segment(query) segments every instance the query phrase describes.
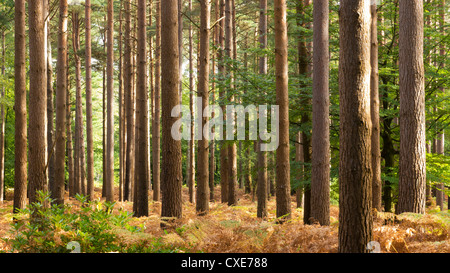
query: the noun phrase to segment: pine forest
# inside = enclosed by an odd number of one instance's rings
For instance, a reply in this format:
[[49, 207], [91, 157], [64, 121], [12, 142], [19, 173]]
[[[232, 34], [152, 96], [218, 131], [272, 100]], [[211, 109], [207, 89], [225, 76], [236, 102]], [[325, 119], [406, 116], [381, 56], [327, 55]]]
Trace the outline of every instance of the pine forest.
[[[23, 0], [0, 0], [0, 253], [253, 253], [450, 253], [450, 62], [450, 1], [442, 0]], [[202, 267], [190, 258], [176, 265], [180, 268]], [[256, 258], [247, 267], [266, 267], [268, 260]]]

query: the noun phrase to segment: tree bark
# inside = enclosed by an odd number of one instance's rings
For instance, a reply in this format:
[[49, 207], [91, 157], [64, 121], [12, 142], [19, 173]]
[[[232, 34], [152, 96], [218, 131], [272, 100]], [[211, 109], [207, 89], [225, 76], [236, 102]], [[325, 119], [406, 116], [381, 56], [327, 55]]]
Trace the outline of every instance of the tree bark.
[[[236, 145], [233, 140], [227, 143], [227, 162], [227, 174], [228, 196], [227, 201], [229, 206], [236, 205], [237, 203], [236, 193], [237, 181], [237, 176]], [[232, 0], [225, 0], [225, 48], [225, 55], [230, 61], [233, 56], [233, 31], [232, 8]], [[234, 95], [232, 94], [233, 86], [233, 74], [231, 69], [226, 69], [226, 75], [230, 77], [227, 95], [227, 101], [234, 102]], [[234, 113], [226, 113], [227, 119], [232, 119], [232, 124], [235, 124], [235, 117]]]
[[55, 149], [55, 187], [52, 191], [52, 198], [55, 199], [56, 204], [63, 204], [64, 202], [65, 161], [66, 153], [66, 125], [67, 119], [66, 114], [66, 108], [70, 106], [66, 105], [67, 96], [67, 43], [68, 7], [67, 0], [60, 0], [59, 7], [59, 18], [58, 41], [57, 68], [56, 104], [56, 121], [55, 142], [56, 140]]
[[153, 167], [152, 171], [153, 187], [153, 200], [158, 202], [161, 198], [160, 195], [161, 191], [160, 182], [160, 150], [161, 152], [160, 143], [160, 129], [161, 109], [160, 105], [161, 101], [160, 99], [161, 93], [161, 4], [160, 0], [155, 2], [156, 8], [156, 27], [155, 50], [155, 76], [154, 99], [154, 115], [152, 119], [152, 144], [153, 146], [152, 151]]
[[30, 188], [29, 195], [30, 203], [37, 203], [38, 191], [47, 191], [46, 163], [47, 159], [46, 154], [47, 145], [46, 136], [46, 100], [47, 96], [46, 87], [46, 63], [45, 40], [43, 6], [43, 1], [30, 1], [28, 6], [29, 12], [29, 59], [30, 70], [29, 74], [31, 83], [29, 89], [29, 127], [28, 131], [30, 136], [29, 141], [29, 184]]
[[276, 100], [279, 107], [279, 146], [276, 153], [276, 213], [276, 217], [282, 222], [291, 218], [290, 193], [290, 172], [289, 139], [289, 109], [288, 86], [288, 62], [287, 58], [288, 50], [288, 43], [286, 11], [286, 0], [275, 0], [275, 56], [276, 84]]
[[107, 72], [107, 114], [106, 118], [107, 122], [106, 151], [106, 184], [105, 182], [106, 190], [106, 201], [110, 202], [114, 202], [114, 121], [113, 108], [114, 98], [113, 94], [114, 90], [114, 66], [114, 57], [113, 38], [114, 26], [113, 21], [114, 17], [113, 0], [108, 0], [107, 13]]
[[372, 207], [381, 212], [381, 198], [382, 194], [381, 171], [381, 161], [380, 138], [380, 124], [379, 109], [380, 105], [379, 96], [379, 84], [378, 61], [378, 31], [377, 24], [378, 20], [376, 3], [371, 5], [371, 81], [371, 110], [372, 132], [371, 144], [372, 148], [372, 168], [373, 172], [372, 191]]
[[[221, 188], [221, 203], [227, 203], [228, 201], [228, 151], [228, 147], [225, 140], [223, 140], [220, 147], [220, 172], [221, 182], [220, 180]], [[219, 66], [218, 64], [219, 75], [221, 76], [221, 80], [224, 80], [225, 74], [224, 55], [225, 57], [225, 19], [220, 22], [221, 28], [220, 26], [219, 40], [220, 44], [219, 55]], [[222, 113], [225, 113], [226, 106], [223, 102], [226, 98], [226, 93], [222, 85], [219, 91], [219, 95], [221, 102]], [[222, 19], [225, 15], [225, 0], [220, 0], [220, 13]], [[226, 114], [223, 115], [224, 122], [226, 122]], [[226, 135], [226, 129], [222, 132]]]
[[[194, 138], [195, 132], [194, 123], [194, 119], [192, 119], [191, 122], [190, 136], [188, 152], [188, 168], [187, 166], [188, 173], [188, 177], [187, 184], [189, 191], [189, 200], [192, 204], [194, 202], [195, 186], [195, 143]], [[193, 59], [193, 36], [192, 21], [189, 24], [189, 93], [189, 104], [191, 116], [192, 118], [194, 115], [194, 82]], [[192, 0], [189, 0], [189, 10], [192, 14]]]
[[138, 51], [137, 60], [136, 105], [136, 157], [135, 161], [136, 167], [135, 180], [134, 203], [133, 207], [134, 215], [138, 217], [144, 216], [148, 216], [148, 185], [149, 175], [147, 166], [148, 164], [148, 139], [147, 135], [148, 131], [148, 101], [147, 94], [148, 90], [147, 81], [147, 52], [146, 48], [147, 44], [146, 25], [146, 0], [138, 0], [137, 13], [138, 30], [137, 33], [137, 47]]
[[371, 126], [370, 101], [370, 2], [362, 0], [345, 0], [340, 2], [340, 53], [339, 76], [340, 104], [340, 117], [341, 121], [340, 132], [339, 201], [339, 241], [338, 252], [350, 252], [359, 253], [368, 251], [366, 247], [372, 237], [372, 218], [371, 211], [372, 203], [371, 189], [372, 185], [371, 156]]
[[[161, 176], [162, 202], [161, 217], [166, 220], [182, 217], [182, 205], [181, 190], [182, 186], [181, 153], [181, 141], [175, 140], [171, 133], [172, 127], [175, 122], [180, 119], [180, 116], [172, 117], [171, 112], [174, 107], [179, 104], [179, 59], [178, 36], [178, 5], [177, 0], [167, 0], [161, 2], [161, 27], [164, 31], [161, 32], [161, 46], [164, 50], [161, 51], [161, 88], [164, 92], [162, 98], [162, 165]], [[164, 226], [164, 222], [160, 223]]]
[[311, 175], [311, 217], [322, 225], [330, 225], [330, 139], [329, 128], [330, 124], [329, 113], [329, 38], [328, 30], [329, 26], [329, 9], [327, 1], [315, 1], [313, 4], [313, 31], [314, 35], [313, 42], [313, 93], [312, 114], [313, 118], [312, 127], [312, 155], [311, 160], [312, 164]]
[[131, 31], [132, 33], [131, 18], [131, 0], [125, 0], [125, 30], [124, 63], [124, 84], [126, 100], [126, 130], [127, 142], [125, 166], [126, 166], [124, 189], [124, 200], [128, 201], [132, 201], [132, 185], [135, 178], [135, 148], [136, 150], [135, 141], [135, 105], [133, 83], [133, 65], [132, 54], [133, 46]]
[[400, 148], [399, 171], [399, 182], [398, 213], [409, 212], [425, 214], [426, 163], [425, 126], [425, 97], [424, 74], [423, 47], [423, 1], [419, 0], [414, 0], [410, 1], [400, 0], [399, 5], [400, 20], [399, 43], [399, 70], [400, 76], [399, 80], [400, 92]]
[[[257, 217], [265, 219], [267, 216], [267, 201], [268, 197], [267, 190], [268, 186], [267, 165], [267, 152], [260, 149], [263, 142], [259, 137], [258, 142], [257, 154], [258, 166], [257, 195]], [[261, 50], [265, 50], [267, 46], [267, 0], [260, 0], [259, 5], [260, 12], [259, 15], [259, 42]], [[265, 55], [259, 58], [259, 73], [262, 77], [267, 74], [267, 56]]]
[[14, 105], [15, 113], [15, 175], [14, 192], [13, 211], [15, 214], [19, 210], [25, 208], [27, 199], [27, 153], [27, 113], [26, 90], [26, 29], [25, 20], [26, 16], [25, 9], [25, 0], [16, 0], [15, 3], [15, 63], [14, 68], [15, 72], [15, 107]]
[[[210, 25], [210, 21], [211, 5], [209, 0], [201, 0], [200, 3], [201, 7], [200, 30], [200, 46], [199, 59], [200, 63], [198, 79], [198, 93], [202, 100], [202, 108], [197, 108], [199, 112], [203, 113], [205, 109], [209, 104], [209, 91], [210, 55], [209, 51]], [[207, 136], [203, 136], [198, 142], [198, 160], [197, 164], [198, 176], [197, 183], [196, 206], [197, 214], [202, 215], [208, 214], [209, 210], [209, 140]], [[201, 124], [198, 125], [204, 128], [208, 120], [204, 115], [202, 115]]]
[[87, 175], [87, 190], [86, 192], [88, 200], [93, 200], [94, 196], [94, 161], [93, 138], [93, 124], [92, 117], [93, 119], [92, 100], [92, 70], [91, 55], [92, 57], [91, 48], [91, 0], [86, 0], [85, 3], [85, 73], [86, 95], [86, 128], [87, 150], [87, 167], [86, 171]]

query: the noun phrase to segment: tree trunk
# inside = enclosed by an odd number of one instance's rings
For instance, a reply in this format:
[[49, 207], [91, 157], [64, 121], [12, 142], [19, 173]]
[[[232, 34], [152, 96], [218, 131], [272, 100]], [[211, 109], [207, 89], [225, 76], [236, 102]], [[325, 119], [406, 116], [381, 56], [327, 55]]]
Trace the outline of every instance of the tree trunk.
[[161, 191], [160, 184], [160, 153], [161, 149], [160, 144], [160, 129], [161, 109], [160, 105], [161, 87], [161, 4], [160, 0], [155, 2], [156, 8], [156, 27], [155, 50], [155, 76], [154, 99], [154, 115], [152, 118], [152, 144], [153, 146], [152, 151], [153, 167], [152, 171], [153, 187], [153, 200], [158, 202], [161, 198], [160, 195]]
[[340, 133], [339, 200], [339, 241], [338, 252], [352, 252], [356, 253], [367, 252], [366, 246], [372, 239], [372, 218], [371, 211], [372, 203], [371, 189], [372, 185], [371, 156], [371, 126], [370, 101], [370, 1], [358, 0], [345, 0], [340, 2], [340, 53], [339, 76], [340, 102], [340, 116], [341, 120]]
[[409, 212], [425, 214], [426, 163], [425, 126], [425, 97], [424, 74], [423, 47], [423, 0], [409, 0], [411, 1], [400, 0], [399, 5], [400, 20], [399, 43], [399, 71], [400, 75], [399, 79], [400, 93], [400, 145], [398, 213]]
[[88, 200], [93, 200], [94, 196], [94, 161], [93, 138], [93, 124], [92, 117], [93, 119], [92, 100], [92, 79], [91, 48], [91, 0], [86, 0], [85, 3], [85, 66], [86, 102], [86, 127], [87, 149], [87, 170], [86, 168], [87, 176], [87, 190], [86, 192]]
[[[444, 185], [441, 181], [437, 186], [437, 190], [436, 203], [439, 207], [442, 212], [444, 209], [444, 204], [445, 196], [444, 189], [445, 191]], [[439, 27], [441, 30], [441, 35], [445, 35], [444, 25], [445, 23], [445, 0], [441, 0], [439, 4]], [[437, 145], [436, 150], [437, 154], [444, 155], [445, 153], [445, 137], [443, 129], [442, 132], [438, 134], [437, 139]], [[444, 58], [445, 54], [445, 48], [443, 42], [440, 45], [440, 56]], [[440, 92], [445, 93], [444, 87], [440, 87]], [[445, 65], [444, 61], [439, 66], [443, 68]]]
[[182, 181], [181, 158], [181, 140], [175, 140], [171, 133], [172, 127], [176, 121], [180, 119], [180, 116], [172, 117], [171, 112], [174, 107], [179, 104], [179, 59], [178, 36], [178, 5], [177, 0], [167, 0], [161, 2], [161, 29], [165, 29], [161, 33], [161, 46], [164, 50], [161, 51], [161, 88], [164, 92], [162, 99], [162, 167], [161, 174], [162, 202], [161, 217], [165, 220], [182, 217], [182, 199], [181, 195]]
[[[221, 203], [228, 203], [228, 147], [225, 140], [223, 140], [220, 147], [220, 172], [221, 182], [220, 180], [221, 188]], [[220, 21], [220, 35], [219, 33], [220, 48], [218, 53], [219, 65], [218, 69], [223, 81], [224, 80], [225, 74], [224, 56], [225, 56], [225, 20]], [[220, 0], [220, 17], [224, 19], [225, 13], [225, 0]], [[220, 100], [225, 100], [226, 93], [222, 85], [219, 91]], [[226, 106], [222, 101], [221, 104], [222, 112], [225, 113]], [[225, 124], [227, 116], [224, 113], [223, 118]], [[226, 129], [223, 132], [224, 136], [226, 133]]]
[[[54, 100], [53, 77], [53, 66], [52, 64], [53, 60], [52, 56], [51, 35], [50, 26], [48, 22], [47, 23], [47, 56], [46, 60], [47, 72], [47, 130], [48, 162], [48, 185], [51, 195], [55, 186], [55, 139], [54, 122]], [[45, 4], [46, 5], [45, 16], [48, 16], [48, 1], [46, 1]], [[49, 20], [47, 17], [47, 22]]]
[[66, 104], [67, 96], [67, 69], [66, 71], [67, 63], [67, 43], [68, 7], [67, 0], [60, 0], [59, 5], [59, 19], [58, 42], [57, 67], [56, 103], [56, 123], [55, 125], [56, 129], [55, 142], [56, 140], [55, 149], [55, 187], [52, 191], [52, 198], [55, 199], [56, 204], [63, 204], [64, 202], [65, 161], [66, 153], [66, 128], [67, 116], [66, 109], [70, 106]]
[[135, 104], [132, 80], [133, 76], [132, 44], [133, 44], [131, 33], [132, 29], [131, 22], [131, 0], [125, 0], [125, 30], [124, 63], [124, 85], [126, 101], [126, 123], [127, 129], [126, 136], [127, 140], [126, 157], [125, 164], [126, 168], [124, 188], [124, 200], [128, 201], [132, 201], [132, 184], [135, 178], [135, 136]]
[[329, 26], [329, 9], [327, 1], [314, 1], [313, 6], [314, 11], [313, 16], [314, 20], [313, 25], [313, 31], [314, 35], [313, 42], [313, 94], [312, 113], [313, 117], [312, 130], [312, 155], [311, 160], [312, 164], [311, 175], [311, 217], [322, 225], [330, 225], [330, 151], [329, 128], [330, 124], [329, 115], [329, 38], [328, 30]]
[[[188, 172], [188, 177], [187, 184], [189, 191], [189, 200], [192, 204], [194, 202], [195, 174], [195, 145], [194, 136], [195, 132], [194, 123], [194, 119], [191, 119], [190, 138], [189, 142], [188, 159], [188, 164], [187, 168]], [[193, 59], [193, 36], [192, 21], [189, 24], [189, 104], [191, 116], [192, 118], [194, 115], [194, 82]], [[192, 14], [192, 0], [189, 0], [189, 10]]]
[[372, 191], [372, 207], [381, 212], [381, 198], [382, 194], [381, 173], [381, 162], [380, 139], [380, 124], [379, 109], [380, 105], [379, 98], [379, 84], [378, 61], [378, 48], [377, 7], [376, 3], [372, 3], [370, 8], [371, 10], [371, 101], [371, 110], [372, 132], [371, 144], [372, 148], [372, 168], [373, 172]]
[[[258, 168], [257, 193], [257, 217], [265, 219], [267, 216], [267, 196], [268, 198], [267, 190], [268, 186], [267, 165], [267, 152], [260, 149], [263, 142], [259, 137], [258, 142], [257, 154]], [[260, 0], [259, 5], [260, 12], [259, 15], [259, 42], [261, 50], [265, 50], [267, 46], [267, 0]], [[267, 56], [265, 55], [259, 58], [259, 74], [264, 77], [267, 73]]]
[[106, 151], [106, 197], [106, 201], [110, 202], [114, 202], [114, 126], [114, 119], [113, 110], [114, 96], [113, 91], [114, 93], [114, 69], [113, 65], [114, 59], [113, 36], [114, 27], [113, 20], [114, 11], [113, 6], [113, 0], [108, 0], [107, 13], [107, 83], [107, 114], [106, 118], [107, 122]]
[[[236, 143], [230, 141], [227, 145], [227, 162], [227, 174], [228, 196], [227, 201], [229, 206], [236, 205], [237, 203], [236, 195], [237, 179], [237, 172], [236, 149]], [[233, 32], [232, 9], [232, 0], [225, 0], [225, 43], [225, 56], [231, 60], [233, 55]], [[234, 102], [234, 96], [231, 91], [233, 88], [232, 80], [233, 82], [233, 74], [228, 68], [226, 71], [227, 76], [230, 77], [227, 97], [227, 101]], [[234, 113], [226, 113], [227, 119], [232, 119], [229, 123], [235, 124], [234, 120], [235, 118]], [[228, 132], [229, 135], [232, 132]]]
[[26, 16], [25, 9], [25, 0], [16, 0], [15, 3], [15, 63], [14, 67], [15, 73], [15, 129], [15, 175], [14, 192], [13, 211], [15, 214], [19, 210], [25, 208], [26, 204], [27, 184], [27, 113], [26, 90], [26, 29], [25, 20]]
[[[209, 51], [210, 23], [211, 4], [210, 4], [209, 0], [203, 0], [199, 2], [201, 6], [200, 35], [200, 46], [199, 59], [200, 63], [198, 79], [198, 93], [202, 100], [202, 108], [197, 108], [199, 112], [203, 113], [205, 109], [209, 104], [209, 91], [210, 55]], [[208, 136], [203, 136], [198, 142], [198, 162], [197, 166], [198, 172], [197, 186], [196, 203], [196, 209], [198, 215], [207, 215], [209, 211], [209, 142]], [[202, 114], [201, 124], [198, 125], [204, 128], [207, 122], [207, 118]]]
[[75, 178], [76, 192], [85, 195], [85, 183], [86, 179], [85, 166], [85, 152], [83, 128], [84, 128], [83, 123], [82, 95], [81, 92], [81, 60], [77, 53], [80, 49], [80, 25], [79, 14], [77, 10], [76, 12], [72, 13], [73, 39], [73, 45], [75, 64], [76, 88], [76, 103], [75, 126], [75, 171]]
[[147, 166], [148, 164], [148, 139], [147, 135], [148, 131], [148, 101], [147, 94], [148, 90], [147, 83], [147, 55], [146, 48], [147, 44], [146, 25], [146, 0], [138, 0], [137, 12], [138, 17], [137, 46], [138, 51], [137, 58], [137, 71], [136, 94], [136, 157], [135, 164], [136, 164], [134, 200], [133, 210], [136, 217], [148, 216], [148, 185], [149, 175]]
[[277, 104], [279, 107], [279, 144], [276, 155], [276, 216], [281, 221], [287, 220], [291, 218], [290, 193], [290, 182], [289, 129], [289, 109], [288, 86], [288, 62], [287, 58], [288, 50], [288, 43], [286, 11], [286, 0], [275, 0], [275, 46], [276, 96]]
[[47, 191], [46, 164], [46, 151], [47, 147], [46, 134], [46, 100], [47, 96], [46, 87], [46, 69], [45, 34], [44, 30], [43, 1], [30, 1], [28, 6], [29, 12], [29, 59], [30, 70], [29, 74], [31, 83], [29, 89], [29, 127], [28, 131], [30, 136], [29, 141], [29, 183], [30, 189], [29, 193], [30, 203], [37, 202], [37, 191]]

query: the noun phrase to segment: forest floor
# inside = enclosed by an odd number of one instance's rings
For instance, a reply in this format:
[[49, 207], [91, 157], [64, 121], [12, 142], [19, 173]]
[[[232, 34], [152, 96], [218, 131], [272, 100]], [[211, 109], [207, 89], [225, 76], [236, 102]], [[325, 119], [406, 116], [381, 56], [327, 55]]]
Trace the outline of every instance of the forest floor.
[[[160, 228], [160, 214], [161, 202], [150, 202], [149, 206], [150, 212], [149, 217], [133, 218], [129, 224], [144, 227], [140, 233], [132, 233], [121, 230], [115, 231], [122, 241], [130, 244], [153, 240], [159, 237], [159, 242], [176, 252], [235, 253], [336, 253], [338, 248], [338, 224], [339, 212], [338, 206], [331, 205], [331, 226], [304, 225], [302, 217], [303, 213], [301, 208], [296, 208], [294, 198], [292, 204], [292, 219], [285, 224], [275, 224], [275, 217], [276, 209], [274, 196], [268, 203], [268, 220], [263, 220], [256, 218], [256, 200], [239, 190], [238, 196], [239, 200], [238, 205], [231, 207], [218, 201], [210, 203], [210, 213], [206, 216], [196, 216], [195, 205], [188, 202], [187, 188], [183, 187], [183, 218], [176, 221], [172, 227]], [[373, 240], [379, 243], [382, 253], [450, 253], [450, 215], [449, 211], [440, 212], [436, 207], [430, 207], [425, 215], [410, 214], [395, 215], [391, 213], [374, 212]], [[7, 200], [0, 204], [0, 238], [6, 238], [11, 227], [12, 196], [7, 196]], [[114, 208], [132, 211], [132, 202], [117, 202]], [[0, 239], [0, 249], [7, 251], [5, 243]], [[220, 198], [220, 189], [216, 188], [215, 196]], [[68, 197], [66, 202], [77, 202]], [[100, 197], [100, 192], [97, 188], [96, 193]]]

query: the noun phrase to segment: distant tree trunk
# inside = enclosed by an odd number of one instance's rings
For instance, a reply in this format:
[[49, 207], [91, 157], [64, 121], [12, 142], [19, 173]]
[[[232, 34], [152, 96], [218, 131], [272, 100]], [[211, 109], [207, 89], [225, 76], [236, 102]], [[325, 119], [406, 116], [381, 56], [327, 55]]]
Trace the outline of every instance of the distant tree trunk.
[[[441, 181], [437, 186], [436, 199], [436, 203], [439, 207], [442, 212], [444, 209], [444, 202], [445, 196], [444, 189], [445, 191], [444, 185]], [[445, 26], [445, 0], [441, 0], [439, 3], [439, 27], [441, 30], [441, 34], [445, 36], [444, 24]], [[445, 153], [445, 138], [444, 131], [443, 131], [437, 135], [437, 145], [436, 150], [437, 154], [444, 155]], [[445, 54], [445, 48], [444, 43], [440, 43], [440, 56], [444, 58]], [[441, 87], [441, 93], [445, 93], [444, 87]], [[442, 67], [446, 66], [443, 61], [440, 65]]]
[[123, 32], [123, 7], [124, 1], [120, 1], [119, 20], [119, 29], [118, 48], [119, 54], [118, 67], [119, 97], [119, 201], [124, 201], [124, 195], [125, 173], [126, 172], [125, 167], [126, 161], [125, 157], [126, 153], [126, 122], [125, 113], [126, 109], [125, 106], [124, 83], [123, 81], [124, 77], [124, 66], [123, 49], [124, 45], [123, 40], [124, 35]]
[[[48, 157], [48, 184], [50, 192], [51, 193], [55, 187], [55, 150], [54, 143], [55, 145], [54, 124], [54, 100], [53, 77], [53, 67], [52, 63], [53, 61], [52, 54], [51, 37], [51, 33], [50, 24], [47, 22], [47, 56], [46, 60], [47, 72], [47, 135]], [[46, 7], [45, 16], [48, 16], [48, 1], [46, 1]], [[49, 21], [48, 17], [47, 21]]]
[[[210, 52], [209, 42], [210, 34], [210, 21], [211, 5], [209, 0], [200, 0], [201, 9], [200, 32], [200, 50], [199, 59], [200, 63], [198, 81], [198, 93], [202, 100], [202, 108], [198, 108], [198, 112], [204, 112], [205, 108], [209, 106], [209, 94]], [[199, 215], [206, 215], [209, 211], [209, 162], [209, 141], [205, 135], [198, 142], [198, 162], [197, 166], [198, 172], [197, 186], [196, 203], [196, 210]], [[207, 122], [207, 118], [203, 116], [199, 125], [203, 129]]]
[[[267, 155], [266, 151], [262, 151], [261, 148], [263, 142], [259, 137], [258, 142], [257, 154], [258, 168], [257, 193], [257, 217], [265, 219], [267, 216], [267, 201], [268, 197], [267, 190], [268, 186], [267, 165]], [[260, 0], [259, 2], [260, 6], [259, 7], [260, 11], [259, 16], [259, 42], [261, 50], [265, 50], [267, 46], [267, 0]], [[265, 55], [259, 58], [259, 74], [264, 77], [267, 73], [267, 56]]]
[[[223, 140], [220, 147], [220, 158], [221, 196], [221, 203], [228, 203], [228, 175], [229, 177], [228, 168], [228, 148], [227, 144], [225, 140]], [[225, 19], [220, 22], [221, 23], [219, 38], [220, 43], [219, 56], [219, 65], [218, 70], [222, 80], [224, 80], [225, 74], [224, 55], [225, 57]], [[219, 94], [220, 100], [226, 100], [226, 93], [222, 82], [222, 86], [220, 87]], [[222, 19], [225, 15], [225, 0], [220, 0], [220, 13]], [[226, 107], [223, 101], [221, 104], [222, 112], [225, 113]], [[224, 113], [223, 118], [225, 123], [227, 118]], [[226, 129], [223, 132], [224, 136], [226, 133]]]
[[[69, 195], [71, 197], [75, 197], [75, 172], [73, 146], [72, 122], [71, 97], [70, 89], [69, 71], [68, 67], [66, 67], [66, 80], [67, 84], [66, 97], [66, 124], [67, 138], [66, 136], [67, 141], [66, 145], [67, 159], [68, 185]], [[68, 54], [66, 58], [69, 64]]]
[[[188, 177], [187, 183], [189, 191], [189, 200], [192, 204], [194, 201], [195, 175], [195, 148], [194, 150], [195, 144], [194, 135], [195, 131], [194, 124], [194, 118], [191, 121], [190, 135], [188, 155], [188, 164], [187, 168], [188, 172], [187, 179]], [[194, 115], [194, 82], [193, 59], [193, 36], [192, 21], [189, 24], [189, 93], [189, 104], [191, 116], [192, 118]], [[192, 0], [189, 0], [189, 8], [190, 14], [192, 11]]]
[[58, 41], [57, 68], [56, 102], [56, 121], [55, 142], [56, 140], [55, 149], [55, 187], [52, 191], [52, 197], [55, 201], [56, 204], [63, 204], [64, 202], [65, 161], [66, 153], [66, 136], [67, 108], [69, 108], [67, 101], [68, 94], [67, 93], [67, 43], [68, 7], [67, 0], [60, 0], [59, 5], [59, 18]]
[[288, 62], [287, 58], [288, 50], [287, 51], [288, 43], [286, 9], [286, 0], [275, 0], [275, 46], [276, 94], [277, 105], [279, 106], [279, 145], [276, 154], [276, 205], [277, 203], [276, 214], [277, 218], [282, 222], [291, 218], [290, 193], [290, 172], [289, 139], [289, 109], [288, 86]]
[[370, 2], [358, 0], [345, 0], [340, 2], [340, 54], [339, 77], [340, 101], [340, 116], [341, 120], [340, 133], [339, 200], [339, 241], [338, 252], [351, 252], [356, 253], [367, 252], [367, 244], [372, 240], [372, 216], [371, 212], [372, 204], [371, 189], [372, 185], [371, 156], [371, 126], [370, 101]]
[[126, 102], [126, 129], [127, 142], [125, 166], [126, 164], [124, 190], [124, 200], [128, 201], [132, 201], [132, 181], [134, 181], [135, 169], [135, 108], [134, 110], [135, 104], [132, 79], [133, 77], [133, 62], [132, 57], [133, 43], [131, 34], [132, 30], [131, 21], [131, 0], [125, 0], [125, 30], [124, 63], [124, 86]]
[[172, 127], [175, 122], [180, 119], [180, 116], [172, 117], [171, 112], [174, 107], [179, 104], [179, 59], [178, 36], [178, 5], [177, 0], [167, 0], [161, 2], [161, 30], [161, 48], [162, 48], [161, 55], [161, 88], [164, 92], [162, 98], [162, 168], [161, 172], [162, 202], [161, 217], [164, 219], [182, 217], [182, 199], [181, 195], [182, 181], [181, 158], [181, 141], [174, 139], [171, 133]]
[[379, 109], [380, 105], [379, 98], [379, 84], [378, 61], [378, 49], [377, 6], [374, 2], [371, 6], [371, 101], [372, 138], [371, 139], [373, 180], [372, 183], [372, 207], [381, 212], [381, 198], [382, 194], [381, 173], [381, 161], [380, 138], [380, 124]]
[[148, 90], [147, 83], [147, 55], [146, 48], [147, 44], [146, 25], [146, 0], [138, 0], [137, 13], [138, 30], [137, 37], [137, 47], [138, 51], [137, 60], [137, 74], [136, 97], [136, 158], [135, 162], [136, 166], [135, 181], [135, 189], [134, 194], [135, 194], [133, 210], [136, 217], [148, 216], [148, 185], [149, 175], [147, 166], [148, 164], [148, 118], [148, 101], [147, 94]]
[[[311, 43], [307, 44], [306, 41], [306, 36], [299, 43], [298, 47], [299, 61], [299, 74], [308, 77], [311, 73], [311, 66], [308, 60], [311, 58], [311, 54], [310, 50], [312, 49]], [[311, 214], [311, 189], [310, 184], [305, 184], [303, 187], [303, 220], [304, 224], [311, 224], [310, 220]], [[311, 164], [311, 140], [309, 132], [301, 132], [300, 140], [301, 139], [303, 154], [303, 163]], [[301, 118], [301, 124], [308, 124], [311, 120], [310, 112], [309, 108], [311, 107], [311, 100], [306, 93], [309, 91], [304, 91], [302, 95], [304, 97], [303, 102], [304, 112]], [[303, 0], [304, 3], [300, 2], [301, 7], [300, 8], [302, 13], [305, 13], [306, 8], [311, 5], [311, 0]], [[306, 180], [308, 179], [307, 175], [311, 172], [309, 166], [305, 165], [303, 168], [303, 179]], [[306, 90], [307, 84], [302, 82], [301, 86]], [[309, 23], [305, 23], [305, 27], [310, 29], [311, 27]]]
[[85, 195], [85, 184], [86, 180], [85, 165], [85, 152], [83, 127], [82, 91], [81, 93], [81, 60], [79, 55], [78, 57], [78, 52], [80, 49], [80, 22], [79, 15], [78, 11], [72, 14], [73, 38], [73, 44], [75, 64], [76, 88], [76, 103], [75, 126], [75, 171], [75, 178], [76, 192]]
[[313, 4], [313, 19], [314, 17], [313, 28], [314, 37], [313, 46], [313, 101], [312, 105], [313, 109], [312, 113], [313, 117], [312, 130], [312, 155], [311, 160], [312, 164], [311, 175], [311, 217], [322, 225], [330, 225], [330, 144], [329, 127], [330, 125], [329, 112], [329, 36], [328, 32], [329, 26], [329, 7], [327, 1], [315, 1]]
[[87, 149], [87, 190], [86, 192], [88, 200], [93, 200], [94, 196], [94, 161], [93, 138], [93, 124], [92, 117], [93, 119], [92, 100], [92, 83], [91, 44], [91, 0], [86, 0], [85, 3], [85, 66], [86, 102], [86, 127]]
[[29, 127], [28, 131], [30, 136], [29, 141], [29, 183], [30, 189], [29, 193], [30, 203], [37, 202], [37, 191], [47, 191], [46, 166], [46, 151], [47, 147], [46, 134], [46, 103], [47, 99], [46, 84], [46, 69], [45, 34], [44, 30], [43, 1], [31, 1], [28, 3], [29, 15], [29, 47], [30, 61], [29, 59], [30, 70], [29, 74], [31, 83], [29, 89]]
[[[227, 170], [228, 174], [227, 178], [228, 190], [228, 196], [227, 201], [229, 206], [236, 205], [237, 203], [236, 191], [237, 183], [237, 176], [236, 145], [234, 141], [228, 143], [227, 147], [228, 151], [228, 159]], [[227, 58], [232, 59], [233, 55], [233, 32], [232, 9], [232, 0], [225, 0], [225, 54]], [[227, 97], [229, 102], [234, 102], [234, 96], [231, 91], [233, 88], [233, 77], [231, 69], [227, 69], [226, 74], [230, 77], [228, 89], [228, 93]], [[232, 119], [232, 121], [227, 121], [235, 125], [235, 117], [234, 113], [226, 113], [227, 119]]]
[[152, 151], [153, 167], [152, 171], [153, 187], [153, 200], [158, 201], [161, 199], [160, 194], [161, 196], [160, 173], [161, 173], [160, 166], [160, 153], [161, 149], [160, 144], [160, 129], [161, 109], [160, 105], [161, 101], [160, 99], [161, 93], [161, 4], [160, 0], [155, 2], [156, 8], [156, 27], [155, 50], [155, 76], [154, 99], [154, 115], [152, 118], [152, 144], [153, 146]]
[[15, 176], [14, 191], [13, 212], [16, 213], [19, 209], [23, 209], [26, 205], [27, 183], [27, 114], [26, 91], [26, 30], [25, 20], [26, 16], [25, 9], [25, 0], [15, 0], [15, 26], [14, 30], [15, 34], [15, 63], [14, 67], [15, 73], [15, 129]]
[[400, 22], [399, 41], [399, 51], [400, 121], [400, 148], [399, 171], [399, 187], [398, 208], [397, 213], [410, 212], [425, 214], [426, 163], [425, 128], [425, 95], [423, 49], [423, 0], [400, 0], [399, 5]]
[[114, 118], [113, 111], [114, 95], [113, 97], [114, 87], [113, 85], [114, 81], [114, 70], [113, 63], [114, 59], [113, 36], [114, 27], [113, 20], [114, 11], [113, 6], [113, 0], [108, 0], [107, 13], [107, 118], [106, 116], [107, 124], [106, 151], [106, 201], [111, 202], [114, 200], [114, 126]]

